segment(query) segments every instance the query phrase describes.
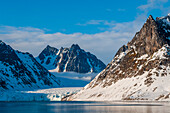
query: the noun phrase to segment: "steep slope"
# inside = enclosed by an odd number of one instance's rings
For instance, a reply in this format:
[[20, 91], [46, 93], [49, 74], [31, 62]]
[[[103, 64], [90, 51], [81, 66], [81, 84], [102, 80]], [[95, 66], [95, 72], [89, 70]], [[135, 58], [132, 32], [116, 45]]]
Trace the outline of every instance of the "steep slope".
[[155, 21], [151, 15], [149, 17], [139, 32], [137, 32], [133, 39], [125, 47], [125, 45], [120, 48], [113, 59], [102, 72], [97, 75], [89, 84], [85, 86], [85, 88], [73, 96], [68, 98], [68, 100], [95, 100], [99, 101], [108, 100], [166, 100], [170, 101], [170, 39], [169, 41], [170, 33], [170, 28], [169, 21], [170, 15], [165, 17], [159, 18]]
[[99, 72], [103, 70], [106, 67], [105, 64], [94, 55], [88, 52], [86, 52], [82, 49], [76, 44], [74, 44], [69, 48], [63, 48], [63, 47], [60, 49], [59, 50], [53, 47], [51, 47], [48, 45], [40, 54], [36, 59], [41, 64], [46, 68], [52, 72], [71, 72], [69, 71], [81, 73], [95, 72]]
[[60, 86], [60, 81], [56, 79], [56, 77], [50, 73], [42, 66], [38, 63], [32, 55], [28, 53], [24, 53], [17, 51], [16, 51], [10, 47], [11, 46], [5, 44], [4, 42], [0, 41], [0, 90], [10, 89], [11, 90], [24, 90], [36, 88], [56, 87]]

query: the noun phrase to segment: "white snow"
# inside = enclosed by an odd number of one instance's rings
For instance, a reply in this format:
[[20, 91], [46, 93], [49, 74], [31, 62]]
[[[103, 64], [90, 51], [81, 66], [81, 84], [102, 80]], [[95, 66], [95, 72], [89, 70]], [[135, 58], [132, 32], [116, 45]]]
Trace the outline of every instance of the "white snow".
[[136, 59], [139, 60], [146, 59], [148, 56], [147, 54], [144, 55]]
[[163, 19], [163, 22], [169, 25], [170, 25], [170, 21], [168, 17], [167, 19]]
[[47, 71], [52, 72], [59, 72], [59, 66], [57, 64], [57, 67], [55, 69], [49, 70]]
[[[83, 90], [82, 90], [72, 97], [74, 99], [72, 100], [81, 101], [109, 101], [118, 100], [122, 100], [129, 97], [131, 99], [141, 100], [143, 99], [147, 100], [148, 99], [152, 101], [158, 98], [159, 98], [160, 95], [164, 95], [164, 97], [170, 93], [170, 88], [168, 84], [170, 83], [170, 74], [169, 74], [165, 77], [156, 77], [156, 75], [151, 78], [155, 80], [151, 86], [150, 87], [146, 87], [148, 86], [144, 84], [146, 79], [147, 72], [146, 72], [141, 76], [135, 77], [123, 79], [110, 86], [104, 88], [100, 85], [96, 86], [96, 87]], [[167, 99], [163, 98], [161, 99], [163, 100], [170, 101], [170, 98]], [[154, 91], [156, 92], [152, 91], [156, 88], [158, 88]], [[168, 69], [170, 70], [169, 66]], [[88, 87], [87, 85], [85, 88]]]
[[68, 64], [70, 60], [70, 56], [66, 63], [64, 69], [63, 73], [64, 72], [66, 72], [66, 69]]
[[[76, 94], [70, 97], [71, 100], [80, 101], [111, 101], [128, 99], [133, 100], [141, 100], [156, 101], [154, 100], [163, 101], [170, 101], [170, 65], [166, 67], [161, 65], [161, 69], [154, 69], [147, 71], [144, 72], [144, 74], [136, 76], [137, 77], [126, 78], [119, 80], [115, 83], [114, 83], [110, 86], [103, 87], [104, 80], [97, 83], [96, 83], [97, 78], [106, 70], [104, 70], [95, 77], [96, 78], [92, 80], [92, 82], [85, 86], [83, 90], [82, 90]], [[146, 64], [151, 61], [157, 59], [167, 59], [166, 55], [170, 54], [169, 51], [169, 47], [168, 45], [164, 45], [163, 47], [153, 54], [153, 56], [149, 57], [147, 56], [149, 55], [144, 55], [137, 59], [138, 60], [143, 59], [147, 59]], [[120, 55], [121, 56], [120, 58], [124, 57], [124, 53]], [[152, 74], [152, 76], [148, 76], [148, 72]], [[168, 75], [162, 75], [162, 73], [166, 73]], [[93, 87], [95, 83], [99, 85]], [[149, 79], [151, 83], [146, 82], [148, 81]], [[119, 56], [115, 56], [118, 57], [120, 57]]]
[[[39, 74], [39, 69], [38, 68], [35, 64], [36, 59], [34, 62], [34, 59], [29, 56], [29, 54], [24, 54], [20, 52], [16, 52], [17, 56], [22, 60], [22, 62], [27, 69], [33, 74], [36, 73], [33, 71], [37, 71]], [[38, 87], [44, 87], [41, 85], [44, 85], [44, 83], [41, 79], [40, 81], [38, 77], [33, 75], [35, 80], [37, 81], [36, 85], [40, 86]], [[57, 84], [52, 80], [50, 81], [54, 84]]]
[[93, 68], [89, 59], [88, 57], [87, 60], [88, 65], [89, 63], [90, 68], [90, 72], [93, 72]]

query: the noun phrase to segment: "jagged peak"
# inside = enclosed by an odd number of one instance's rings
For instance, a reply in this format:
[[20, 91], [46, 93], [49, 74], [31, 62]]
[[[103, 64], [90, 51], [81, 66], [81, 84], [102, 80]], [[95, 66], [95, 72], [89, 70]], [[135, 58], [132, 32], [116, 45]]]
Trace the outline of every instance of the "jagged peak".
[[53, 49], [51, 50], [56, 49], [58, 50], [58, 49], [49, 45], [47, 45], [45, 49], [51, 49], [49, 50]]
[[44, 50], [40, 53], [38, 57], [41, 59], [45, 58], [44, 57], [44, 55], [48, 55], [47, 56], [51, 54], [56, 54], [58, 51], [58, 49], [54, 47], [52, 47], [49, 45], [47, 45], [45, 49], [44, 47]]
[[79, 45], [77, 44], [72, 44], [71, 49], [81, 49]]
[[49, 46], [48, 44], [46, 48], [51, 48], [50, 44]]
[[148, 19], [154, 20], [152, 15], [149, 15]]
[[9, 49], [9, 50], [13, 51], [13, 48], [12, 47], [8, 45], [4, 42], [1, 40], [0, 41], [0, 48], [4, 48], [4, 47]]
[[150, 23], [155, 22], [155, 21], [152, 15], [149, 15], [149, 16], [146, 21], [145, 24], [148, 23]]
[[0, 41], [0, 45], [4, 45], [5, 44], [1, 39]]
[[65, 47], [61, 47], [60, 50], [63, 50], [64, 48]]
[[[144, 24], [142, 27], [139, 32], [136, 32], [135, 36], [134, 37], [130, 42], [128, 42], [128, 47], [130, 43], [130, 46], [132, 46], [137, 40], [142, 40], [142, 42], [145, 37], [142, 37], [140, 38], [138, 37], [139, 36], [139, 34], [146, 34], [146, 32], [150, 32], [148, 31], [149, 30], [151, 29], [151, 26], [155, 26], [155, 27], [157, 26], [156, 23], [152, 15], [149, 15], [149, 16]], [[146, 30], [146, 29], [148, 29]], [[141, 39], [141, 38], [143, 38]]]
[[52, 50], [58, 50], [58, 49], [49, 45], [47, 45], [45, 49]]
[[157, 22], [153, 19], [152, 15], [150, 15], [141, 29], [127, 45], [130, 50], [131, 47], [135, 48], [138, 54], [136, 55], [139, 56], [146, 54], [151, 55], [159, 49], [165, 44], [168, 42], [160, 35], [159, 31], [159, 27]]

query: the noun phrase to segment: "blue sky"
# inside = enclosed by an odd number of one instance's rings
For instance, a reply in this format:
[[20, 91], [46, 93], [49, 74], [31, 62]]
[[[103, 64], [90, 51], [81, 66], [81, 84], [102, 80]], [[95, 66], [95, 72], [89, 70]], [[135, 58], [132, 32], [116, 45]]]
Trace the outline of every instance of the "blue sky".
[[[45, 32], [55, 33], [54, 32], [72, 33], [76, 32], [87, 33], [97, 33], [103, 31], [102, 29], [109, 27], [105, 25], [99, 25], [95, 26], [91, 24], [92, 25], [84, 26], [79, 26], [79, 23], [83, 24], [91, 20], [103, 20], [119, 22], [125, 22], [132, 21], [137, 17], [135, 16], [140, 15], [141, 11], [137, 7], [144, 4], [147, 4], [147, 0], [1, 0], [0, 5], [0, 25], [4, 25], [20, 27], [33, 27], [43, 29], [49, 29]], [[156, 9], [149, 11], [147, 15], [151, 14], [155, 16], [162, 16], [161, 11]], [[167, 2], [164, 6], [170, 6]]]
[[84, 49], [93, 53], [106, 63], [108, 63], [113, 57], [118, 48], [123, 44], [125, 44], [132, 39], [135, 33], [140, 29], [142, 25], [150, 14], [152, 14], [154, 18], [167, 15], [170, 11], [170, 2], [167, 0], [0, 0], [0, 39], [11, 45], [16, 49], [23, 51], [28, 51], [35, 56], [48, 44], [60, 48], [61, 46], [68, 47], [73, 43], [77, 43]]

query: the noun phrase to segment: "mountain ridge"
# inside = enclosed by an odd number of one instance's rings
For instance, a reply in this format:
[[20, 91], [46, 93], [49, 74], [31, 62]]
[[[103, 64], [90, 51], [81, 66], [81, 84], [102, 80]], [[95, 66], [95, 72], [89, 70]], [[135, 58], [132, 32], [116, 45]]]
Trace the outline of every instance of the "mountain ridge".
[[37, 61], [45, 67], [52, 72], [70, 72], [87, 73], [92, 72], [97, 73], [104, 69], [106, 65], [94, 55], [89, 52], [84, 51], [86, 50], [81, 49], [79, 45], [77, 44], [72, 44], [70, 48], [65, 48], [61, 47], [60, 49], [55, 48], [48, 45], [39, 55], [36, 59], [37, 59]]

